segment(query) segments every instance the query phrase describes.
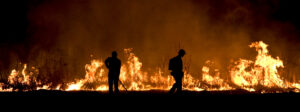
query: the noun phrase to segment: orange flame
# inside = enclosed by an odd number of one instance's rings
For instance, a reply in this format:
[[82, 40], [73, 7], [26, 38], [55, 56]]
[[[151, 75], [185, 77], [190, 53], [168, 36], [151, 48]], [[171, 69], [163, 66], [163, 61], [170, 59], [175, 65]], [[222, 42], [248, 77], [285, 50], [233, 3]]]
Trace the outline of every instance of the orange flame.
[[[258, 53], [255, 60], [239, 59], [238, 61], [234, 62], [235, 66], [231, 67], [229, 71], [231, 80], [225, 80], [220, 77], [221, 74], [219, 69], [213, 69], [211, 68], [213, 61], [208, 60], [202, 68], [202, 77], [193, 75], [186, 71], [183, 79], [183, 87], [185, 90], [198, 91], [209, 90], [207, 91], [228, 90], [232, 90], [239, 88], [251, 91], [255, 91], [259, 90], [263, 93], [267, 92], [265, 89], [275, 88], [286, 89], [292, 88], [295, 92], [300, 92], [300, 84], [295, 82], [296, 83], [289, 82], [280, 77], [278, 72], [278, 68], [284, 68], [283, 63], [279, 57], [273, 58], [269, 53], [267, 47], [269, 46], [261, 41], [255, 42], [248, 46], [251, 48], [255, 48]], [[61, 88], [63, 84], [59, 84], [57, 87], [51, 88], [51, 84], [44, 85], [36, 79], [36, 75], [38, 75], [38, 69], [32, 67], [29, 71], [25, 63], [22, 70], [13, 69], [8, 78], [8, 84], [13, 86], [6, 87], [8, 85], [4, 83], [0, 83], [0, 91], [14, 91], [14, 85], [30, 86], [35, 85], [31, 90], [38, 90], [42, 89], [51, 90], [49, 89], [72, 91], [77, 90], [108, 91], [108, 81], [106, 68], [104, 68], [104, 64], [102, 60], [93, 59], [90, 64], [85, 64], [85, 77], [76, 81], [67, 83], [66, 89]], [[143, 71], [143, 64], [133, 52], [133, 48], [124, 49], [125, 55], [127, 60], [121, 65], [120, 81], [125, 85], [128, 90], [135, 91], [140, 91], [156, 89], [163, 90], [169, 90], [175, 81], [172, 76], [165, 72], [162, 68], [158, 68], [153, 74]], [[120, 84], [119, 86], [120, 90], [124, 89]]]
[[[218, 69], [213, 70], [215, 71], [215, 76], [213, 76], [209, 74], [210, 72], [210, 68], [207, 66], [203, 66], [202, 71], [202, 79], [203, 83], [205, 83], [209, 85], [210, 86], [205, 88], [208, 90], [230, 90], [234, 89], [233, 87], [229, 86], [229, 85], [224, 79], [220, 78], [220, 73]], [[208, 64], [212, 63], [212, 62], [208, 60], [207, 62], [206, 60], [206, 64]]]
[[255, 47], [258, 53], [255, 61], [248, 60], [244, 59], [240, 59], [240, 60], [236, 62], [237, 65], [231, 69], [230, 73], [231, 75], [232, 82], [238, 86], [244, 89], [251, 91], [255, 91], [255, 88], [260, 88], [257, 86], [262, 86], [266, 88], [284, 88], [282, 89], [288, 88], [292, 88], [299, 89], [299, 84], [295, 83], [291, 83], [287, 81], [284, 81], [280, 76], [277, 69], [281, 67], [284, 68], [282, 60], [279, 59], [279, 57], [275, 58], [268, 54], [269, 52], [267, 48], [269, 46], [261, 41], [257, 42], [255, 42], [248, 46], [251, 48]]

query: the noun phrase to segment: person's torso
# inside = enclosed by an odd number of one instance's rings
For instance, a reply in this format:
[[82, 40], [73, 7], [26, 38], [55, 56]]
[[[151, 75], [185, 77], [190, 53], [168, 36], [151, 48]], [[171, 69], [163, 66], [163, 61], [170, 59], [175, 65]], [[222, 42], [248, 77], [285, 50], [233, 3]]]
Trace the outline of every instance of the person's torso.
[[109, 66], [109, 70], [120, 71], [121, 65], [121, 63], [119, 59], [115, 58], [109, 58], [108, 60]]
[[172, 67], [173, 65], [173, 71], [176, 72], [176, 71], [181, 72], [183, 68], [182, 59], [179, 57], [176, 57], [172, 58], [173, 63]]

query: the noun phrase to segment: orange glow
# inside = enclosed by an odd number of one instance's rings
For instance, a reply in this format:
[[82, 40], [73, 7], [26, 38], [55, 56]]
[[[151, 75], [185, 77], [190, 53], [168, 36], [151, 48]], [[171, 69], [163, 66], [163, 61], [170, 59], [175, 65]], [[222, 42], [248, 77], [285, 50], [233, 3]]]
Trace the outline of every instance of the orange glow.
[[243, 59], [241, 59], [234, 64], [238, 64], [237, 65], [231, 69], [230, 73], [231, 75], [232, 82], [238, 86], [242, 88], [250, 91], [254, 91], [261, 86], [263, 87], [261, 88], [280, 88], [284, 89], [289, 88], [299, 89], [298, 83], [293, 83], [283, 80], [278, 73], [277, 69], [281, 67], [284, 68], [282, 60], [279, 59], [279, 57], [274, 58], [270, 55], [268, 54], [269, 52], [267, 48], [268, 45], [264, 43], [261, 41], [257, 42], [255, 42], [248, 46], [251, 48], [255, 48], [258, 53], [255, 61]]
[[[274, 58], [270, 55], [266, 44], [261, 41], [255, 42], [248, 46], [251, 48], [256, 48], [257, 53], [256, 60], [239, 59], [238, 61], [234, 62], [234, 66], [229, 69], [230, 79], [226, 80], [222, 78], [219, 69], [214, 69], [210, 67], [213, 66], [213, 61], [208, 60], [202, 68], [202, 74], [196, 75], [190, 73], [185, 70], [185, 74], [183, 80], [183, 89], [191, 91], [202, 91], [204, 90], [211, 91], [234, 90], [238, 88], [250, 91], [256, 91], [260, 90], [262, 94], [268, 92], [267, 89], [291, 89], [295, 92], [300, 92], [300, 84], [295, 82], [290, 82], [283, 79], [278, 72], [278, 68], [284, 68], [283, 61], [278, 57]], [[24, 87], [24, 90], [38, 90], [42, 89], [49, 90], [53, 89], [57, 90], [74, 91], [82, 90], [95, 91], [108, 91], [108, 86], [107, 71], [102, 60], [97, 59], [93, 59], [90, 63], [85, 65], [85, 78], [66, 83], [67, 88], [63, 89], [61, 83], [56, 87], [51, 87], [52, 84], [44, 85], [39, 81], [37, 80], [36, 76], [40, 72], [34, 67], [28, 70], [27, 64], [24, 65], [22, 70], [13, 69], [8, 77], [8, 84], [11, 85], [7, 87], [5, 83], [0, 83], [0, 91], [13, 91], [15, 86], [20, 84], [25, 87], [33, 86], [34, 88], [29, 89]], [[159, 90], [169, 90], [174, 83], [174, 78], [167, 72], [163, 72], [163, 68], [158, 68], [151, 74], [143, 70], [143, 65], [139, 58], [133, 53], [133, 48], [124, 49], [126, 59], [121, 67], [120, 80], [129, 91], [141, 91], [158, 89]], [[120, 90], [125, 90], [120, 84], [119, 86]]]

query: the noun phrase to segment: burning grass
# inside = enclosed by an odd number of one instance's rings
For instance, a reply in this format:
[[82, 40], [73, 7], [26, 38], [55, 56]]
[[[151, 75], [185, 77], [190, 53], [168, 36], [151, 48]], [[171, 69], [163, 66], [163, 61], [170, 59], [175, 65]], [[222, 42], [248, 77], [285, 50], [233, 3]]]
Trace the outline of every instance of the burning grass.
[[[286, 80], [278, 74], [278, 69], [284, 67], [283, 62], [279, 57], [274, 58], [270, 55], [266, 44], [261, 41], [257, 42], [254, 42], [248, 47], [255, 48], [257, 52], [256, 60], [240, 59], [234, 62], [229, 72], [230, 79], [225, 80], [220, 77], [221, 72], [217, 69], [212, 69], [213, 64], [213, 60], [206, 61], [206, 65], [202, 67], [202, 74], [198, 75], [203, 77], [192, 77], [197, 75], [193, 75], [185, 70], [185, 75], [183, 81], [183, 89], [190, 91], [207, 91], [234, 91], [241, 90], [249, 92], [262, 93], [284, 93], [292, 91], [295, 92], [299, 92], [300, 84], [296, 82], [290, 82]], [[93, 59], [90, 64], [85, 64], [85, 77], [82, 79], [78, 79], [72, 82], [68, 82], [54, 86], [52, 83], [43, 83], [38, 78], [39, 70], [34, 67], [28, 68], [25, 63], [22, 70], [12, 70], [6, 83], [0, 83], [0, 91], [33, 91], [42, 89], [47, 90], [74, 91], [102, 91], [106, 92], [108, 90], [107, 77], [103, 61], [98, 59]], [[142, 63], [137, 56], [133, 53], [133, 49], [124, 49], [127, 61], [121, 66], [120, 81], [126, 86], [129, 91], [144, 91], [155, 90], [166, 91], [170, 89], [174, 82], [173, 77], [163, 68], [158, 68], [153, 74], [143, 71], [142, 67]], [[120, 90], [124, 89], [120, 84]]]

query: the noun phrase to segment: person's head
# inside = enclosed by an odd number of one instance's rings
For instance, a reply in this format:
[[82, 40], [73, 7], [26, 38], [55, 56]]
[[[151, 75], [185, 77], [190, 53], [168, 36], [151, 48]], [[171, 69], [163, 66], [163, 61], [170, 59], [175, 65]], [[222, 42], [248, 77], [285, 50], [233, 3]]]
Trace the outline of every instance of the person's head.
[[185, 51], [182, 49], [180, 49], [178, 53], [179, 56], [182, 57], [185, 55]]
[[112, 57], [116, 58], [117, 56], [117, 52], [115, 51], [112, 52]]

